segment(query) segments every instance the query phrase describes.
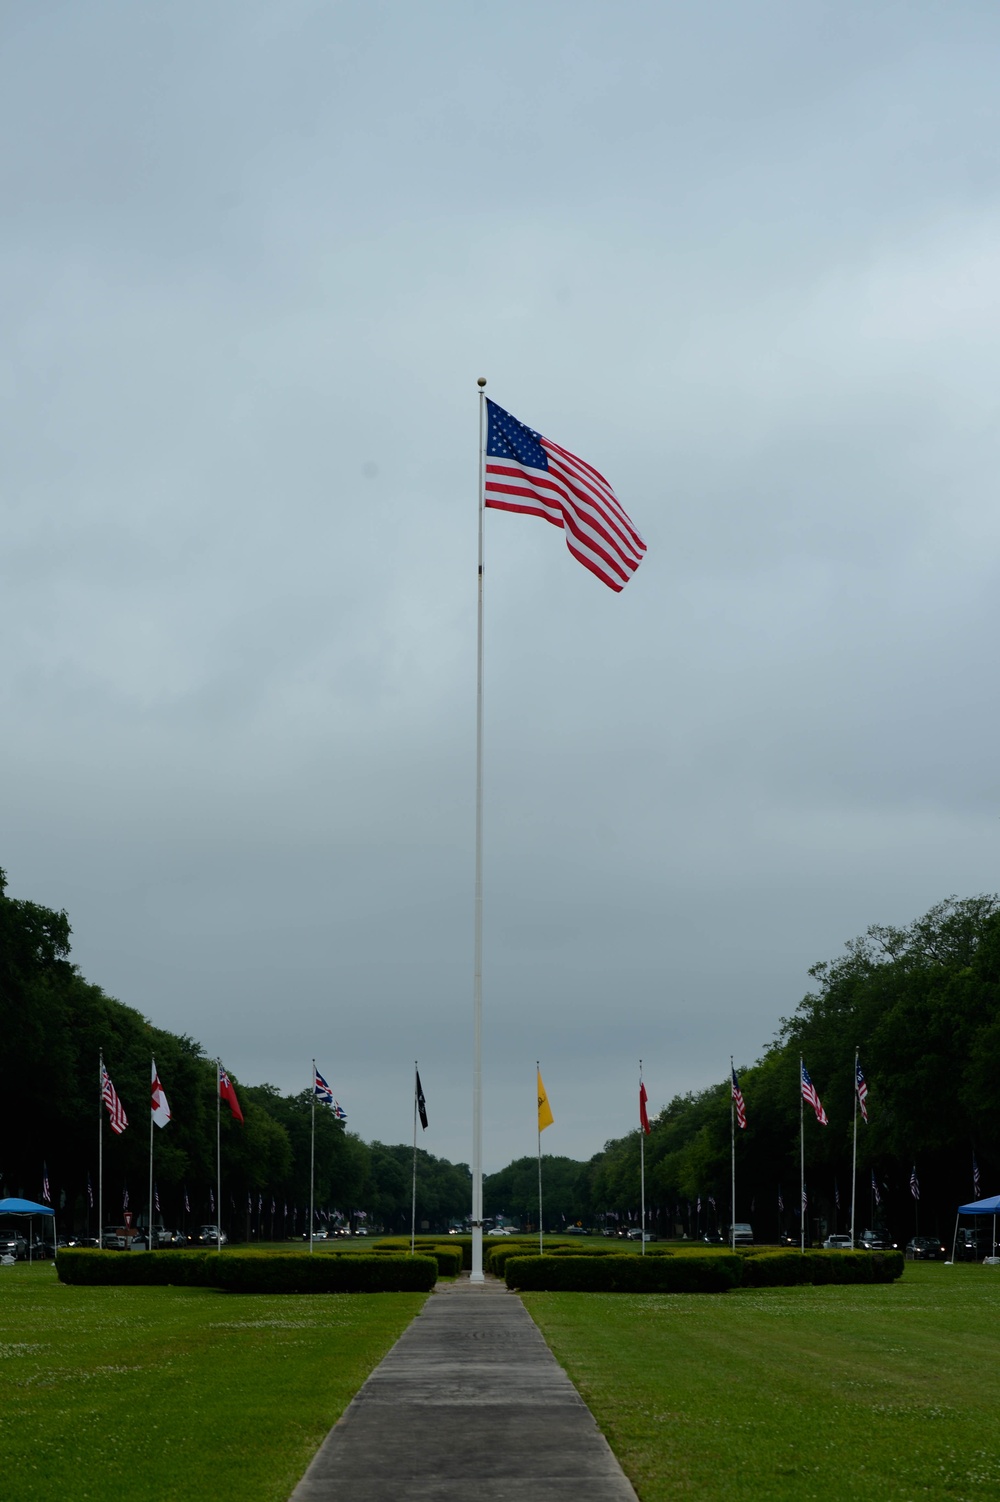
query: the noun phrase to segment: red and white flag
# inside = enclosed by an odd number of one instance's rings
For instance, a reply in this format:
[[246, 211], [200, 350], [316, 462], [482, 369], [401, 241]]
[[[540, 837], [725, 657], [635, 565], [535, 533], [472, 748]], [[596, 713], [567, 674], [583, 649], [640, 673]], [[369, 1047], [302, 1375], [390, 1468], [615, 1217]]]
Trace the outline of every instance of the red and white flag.
[[152, 1063], [151, 1108], [153, 1122], [160, 1128], [165, 1127], [171, 1119], [171, 1113], [165, 1093], [159, 1081], [154, 1058]]
[[234, 1088], [220, 1062], [218, 1066], [218, 1085], [220, 1098], [229, 1105], [232, 1115], [240, 1123], [244, 1122], [243, 1114]]
[[735, 1106], [736, 1122], [742, 1130], [747, 1126], [745, 1105], [736, 1070], [731, 1063], [731, 1094]]
[[818, 1122], [822, 1125], [828, 1125], [828, 1119], [817, 1092], [803, 1062], [800, 1058], [801, 1076], [801, 1088], [803, 1099], [813, 1106]]
[[486, 507], [538, 516], [565, 530], [567, 547], [573, 556], [610, 588], [619, 593], [640, 564], [647, 546], [606, 480], [596, 469], [517, 420], [491, 400], [487, 400], [488, 428], [486, 447], [484, 503]]
[[101, 1066], [101, 1088], [102, 1100], [108, 1111], [112, 1130], [119, 1135], [125, 1130], [128, 1124], [128, 1119], [102, 1061]]

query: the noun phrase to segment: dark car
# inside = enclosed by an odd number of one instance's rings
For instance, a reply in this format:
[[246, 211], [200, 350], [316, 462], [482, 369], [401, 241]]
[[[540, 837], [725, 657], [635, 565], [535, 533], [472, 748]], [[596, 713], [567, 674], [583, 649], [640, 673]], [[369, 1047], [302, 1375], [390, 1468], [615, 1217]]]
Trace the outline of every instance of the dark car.
[[954, 1255], [956, 1261], [974, 1261], [991, 1254], [990, 1238], [988, 1233], [981, 1238], [977, 1230], [969, 1228], [960, 1228], [957, 1233]]
[[27, 1242], [20, 1232], [13, 1230], [1, 1230], [0, 1235], [0, 1256], [10, 1256], [17, 1260], [21, 1260], [27, 1256]]
[[938, 1238], [920, 1237], [913, 1237], [907, 1244], [905, 1250], [905, 1256], [913, 1260], [939, 1260], [947, 1257], [947, 1249]]

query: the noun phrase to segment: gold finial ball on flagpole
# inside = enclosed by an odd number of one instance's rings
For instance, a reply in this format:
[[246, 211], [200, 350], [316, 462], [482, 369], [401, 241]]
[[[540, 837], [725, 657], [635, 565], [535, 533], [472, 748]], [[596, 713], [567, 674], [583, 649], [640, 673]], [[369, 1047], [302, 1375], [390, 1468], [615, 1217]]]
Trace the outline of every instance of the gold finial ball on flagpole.
[[486, 387], [487, 382], [487, 378], [483, 377], [479, 377], [477, 383], [481, 389]]

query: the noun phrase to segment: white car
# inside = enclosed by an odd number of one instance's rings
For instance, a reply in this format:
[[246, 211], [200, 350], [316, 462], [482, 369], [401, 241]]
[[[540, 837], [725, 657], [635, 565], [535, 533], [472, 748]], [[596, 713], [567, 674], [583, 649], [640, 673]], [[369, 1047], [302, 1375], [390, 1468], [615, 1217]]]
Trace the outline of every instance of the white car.
[[828, 1236], [823, 1243], [824, 1249], [837, 1249], [848, 1250], [853, 1249], [853, 1243], [850, 1235], [834, 1234]]

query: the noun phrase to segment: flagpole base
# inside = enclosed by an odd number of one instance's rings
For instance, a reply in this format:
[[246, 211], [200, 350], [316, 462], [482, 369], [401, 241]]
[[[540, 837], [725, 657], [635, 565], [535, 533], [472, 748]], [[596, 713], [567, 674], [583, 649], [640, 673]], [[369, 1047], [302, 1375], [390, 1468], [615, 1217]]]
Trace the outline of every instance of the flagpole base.
[[470, 1282], [478, 1284], [484, 1283], [485, 1279], [483, 1268], [483, 1236], [482, 1225], [478, 1223], [473, 1225], [472, 1232], [471, 1265]]

